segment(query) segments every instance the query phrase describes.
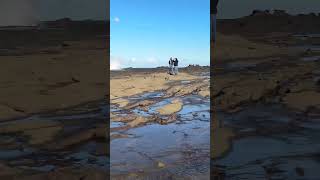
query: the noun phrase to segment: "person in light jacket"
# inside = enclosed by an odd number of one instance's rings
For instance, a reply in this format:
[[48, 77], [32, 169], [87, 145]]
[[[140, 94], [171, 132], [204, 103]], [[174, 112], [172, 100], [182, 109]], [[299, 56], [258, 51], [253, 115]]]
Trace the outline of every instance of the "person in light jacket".
[[173, 60], [172, 56], [169, 60], [169, 73], [170, 75], [173, 74]]

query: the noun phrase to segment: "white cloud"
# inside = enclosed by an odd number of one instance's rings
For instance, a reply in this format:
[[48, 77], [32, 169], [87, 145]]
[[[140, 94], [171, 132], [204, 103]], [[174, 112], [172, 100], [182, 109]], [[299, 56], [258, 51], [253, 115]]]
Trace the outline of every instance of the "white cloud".
[[136, 58], [132, 57], [134, 58], [131, 58], [131, 62], [134, 62], [132, 63], [136, 62]]
[[113, 17], [113, 21], [117, 23], [118, 23], [120, 22], [120, 18], [119, 17], [115, 17], [114, 19]]
[[118, 57], [111, 56], [110, 59], [110, 70], [120, 70], [122, 65], [122, 59]]
[[159, 63], [159, 60], [158, 59], [154, 57], [149, 57], [151, 58], [147, 58], [147, 61], [148, 63], [157, 64]]
[[[160, 59], [155, 57], [150, 56], [149, 58], [138, 58], [134, 57], [130, 58], [125, 58], [122, 56], [112, 56], [111, 54], [110, 59], [110, 69], [113, 70], [120, 70], [124, 68], [131, 67], [145, 67], [152, 68], [160, 66], [164, 64], [164, 62], [160, 61]], [[165, 61], [165, 64], [166, 64], [167, 61]]]

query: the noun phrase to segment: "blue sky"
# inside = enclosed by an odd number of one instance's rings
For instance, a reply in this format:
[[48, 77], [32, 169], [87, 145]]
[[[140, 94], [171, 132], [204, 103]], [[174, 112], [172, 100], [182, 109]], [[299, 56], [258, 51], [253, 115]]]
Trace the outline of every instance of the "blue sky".
[[180, 67], [191, 64], [210, 65], [210, 27], [209, 12], [210, 0], [117, 0], [110, 0], [111, 36], [111, 64], [114, 68], [119, 67], [123, 68], [128, 67], [149, 67], [166, 66], [170, 57], [177, 57], [180, 61]]

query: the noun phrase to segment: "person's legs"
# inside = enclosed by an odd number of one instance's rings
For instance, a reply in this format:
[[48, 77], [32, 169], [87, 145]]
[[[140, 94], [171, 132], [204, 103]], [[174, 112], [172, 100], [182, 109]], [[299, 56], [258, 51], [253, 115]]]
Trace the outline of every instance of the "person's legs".
[[178, 66], [174, 66], [174, 74], [177, 75], [178, 73]]

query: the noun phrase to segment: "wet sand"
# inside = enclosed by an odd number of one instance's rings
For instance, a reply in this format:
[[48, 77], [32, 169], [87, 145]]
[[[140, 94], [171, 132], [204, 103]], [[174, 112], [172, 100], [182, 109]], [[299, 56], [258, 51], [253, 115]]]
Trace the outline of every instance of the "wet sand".
[[107, 84], [107, 59], [108, 52], [107, 48], [106, 23], [93, 21], [75, 22], [67, 20], [48, 22], [45, 26], [40, 28], [34, 27], [25, 29], [14, 27], [0, 29], [0, 57], [1, 61], [0, 82], [0, 179], [69, 179], [108, 179], [108, 149], [107, 145], [108, 137], [106, 132], [107, 126], [108, 109], [106, 104]]
[[[218, 39], [216, 46], [214, 74], [215, 74], [213, 91], [211, 95], [215, 99], [216, 111], [215, 123], [213, 123], [211, 151], [212, 163], [214, 169], [213, 173], [222, 175], [226, 179], [316, 179], [320, 174], [315, 170], [320, 168], [320, 164], [317, 158], [319, 154], [319, 119], [320, 115], [319, 76], [319, 52], [318, 47], [319, 39], [314, 31], [306, 29], [300, 33], [284, 31], [282, 27], [279, 33], [275, 29], [267, 30], [262, 27], [256, 29], [250, 29], [251, 34], [241, 30], [232, 32], [226, 29], [228, 23], [226, 23], [220, 33], [225, 32]], [[258, 16], [254, 21], [246, 18], [235, 20], [229, 24], [246, 20], [247, 26], [254, 27], [251, 23], [258, 22]], [[221, 56], [222, 52], [230, 53], [232, 57]], [[239, 44], [239, 37], [245, 40], [243, 45]], [[285, 17], [280, 17], [281, 21], [285, 22]], [[275, 23], [279, 23], [275, 18]], [[255, 51], [253, 56], [251, 51]]]
[[180, 69], [182, 73], [176, 76], [172, 76], [166, 73], [167, 69], [153, 69], [133, 70], [118, 72], [112, 72], [111, 87], [111, 122], [110, 163], [111, 179], [204, 179], [209, 179], [210, 165], [210, 115], [209, 111], [210, 105], [209, 94], [209, 68], [204, 68], [197, 71], [193, 68]]
[[0, 83], [1, 83], [0, 92], [1, 99], [0, 106], [0, 120], [21, 117], [36, 113], [44, 112], [67, 108], [92, 101], [105, 99], [108, 75], [108, 68], [107, 59], [109, 51], [107, 45], [107, 30], [106, 23], [102, 22], [70, 22], [61, 20], [62, 22], [54, 24], [53, 22], [42, 29], [35, 28], [23, 30], [9, 29], [0, 30], [0, 56], [1, 60]]

